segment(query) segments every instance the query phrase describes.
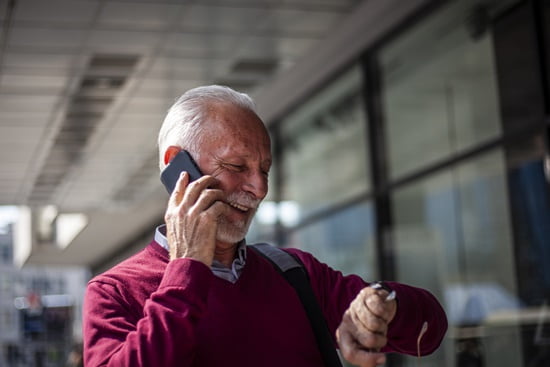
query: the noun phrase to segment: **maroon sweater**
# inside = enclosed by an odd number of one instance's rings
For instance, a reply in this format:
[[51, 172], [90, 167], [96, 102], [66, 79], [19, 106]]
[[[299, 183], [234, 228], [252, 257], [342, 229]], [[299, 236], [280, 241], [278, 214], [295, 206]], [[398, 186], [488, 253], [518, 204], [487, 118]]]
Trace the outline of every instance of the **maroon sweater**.
[[[294, 290], [267, 260], [248, 248], [246, 264], [238, 281], [234, 284], [215, 276], [208, 267], [197, 261], [186, 259], [169, 260], [167, 251], [154, 241], [147, 247], [132, 257], [90, 281], [84, 303], [84, 357], [86, 367], [105, 366], [164, 366], [264, 366], [319, 366], [323, 365], [307, 316]], [[429, 330], [422, 338], [421, 351], [426, 354], [435, 350], [439, 345], [447, 326], [445, 315], [436, 299], [427, 291], [396, 283], [391, 283], [398, 295], [398, 311], [390, 326], [386, 350], [416, 355], [416, 339], [424, 321], [429, 321]], [[348, 305], [366, 284], [358, 276], [346, 276], [317, 261], [312, 255], [294, 249], [288, 251], [299, 257], [307, 269], [314, 290], [333, 336]]]

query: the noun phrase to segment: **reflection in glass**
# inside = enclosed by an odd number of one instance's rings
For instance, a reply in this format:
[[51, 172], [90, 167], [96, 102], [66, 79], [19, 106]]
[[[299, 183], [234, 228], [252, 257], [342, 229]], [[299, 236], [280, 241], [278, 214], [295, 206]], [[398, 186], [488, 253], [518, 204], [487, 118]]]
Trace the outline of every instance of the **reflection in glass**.
[[284, 120], [281, 125], [282, 144], [284, 148], [282, 199], [297, 202], [301, 217], [306, 216], [313, 211], [326, 208], [330, 205], [341, 202], [364, 192], [368, 189], [369, 182], [367, 156], [367, 138], [364, 109], [360, 92], [361, 78], [360, 70], [356, 66], [315, 96]]
[[514, 227], [516, 231], [516, 240], [521, 250], [517, 255], [519, 259], [518, 264], [521, 274], [519, 274], [522, 285], [522, 301], [530, 305], [536, 306], [550, 302], [550, 196], [548, 182], [545, 176], [542, 159], [533, 159], [513, 168], [510, 172], [511, 202], [513, 210], [516, 213]]
[[366, 280], [378, 279], [377, 273], [374, 244], [374, 230], [373, 226], [374, 216], [372, 205], [369, 201], [336, 213], [325, 219], [292, 232], [287, 244], [288, 247], [294, 247], [314, 254], [317, 259], [346, 274], [356, 274], [362, 276]]
[[276, 231], [276, 225], [279, 223], [286, 227], [293, 227], [298, 224], [300, 216], [298, 203], [291, 201], [283, 201], [279, 202], [271, 201], [263, 201], [260, 205], [254, 218], [247, 235], [247, 239], [248, 243], [264, 242], [268, 242], [273, 244], [277, 244]]
[[498, 97], [491, 32], [473, 34], [466, 21], [479, 1], [467, 0], [454, 2], [431, 19], [421, 24], [383, 49], [380, 56], [383, 90], [383, 111], [387, 125], [386, 137], [389, 150], [390, 175], [393, 179], [501, 134]]
[[427, 360], [433, 360], [436, 365], [459, 366], [458, 361], [470, 358], [467, 348], [479, 349], [483, 354], [479, 356], [484, 366], [522, 366], [522, 351], [521, 336], [517, 320], [507, 315], [517, 314], [521, 304], [518, 297], [508, 201], [507, 176], [502, 152], [498, 150], [416, 182], [396, 191], [392, 201], [395, 221], [396, 265], [399, 280], [430, 289], [444, 304], [451, 327], [446, 339], [444, 347]]
[[246, 238], [247, 243], [250, 244], [262, 242], [267, 242], [276, 245], [276, 235], [275, 231], [277, 219], [277, 215], [273, 207], [276, 203], [269, 201], [263, 201], [260, 205], [256, 214], [249, 228]]

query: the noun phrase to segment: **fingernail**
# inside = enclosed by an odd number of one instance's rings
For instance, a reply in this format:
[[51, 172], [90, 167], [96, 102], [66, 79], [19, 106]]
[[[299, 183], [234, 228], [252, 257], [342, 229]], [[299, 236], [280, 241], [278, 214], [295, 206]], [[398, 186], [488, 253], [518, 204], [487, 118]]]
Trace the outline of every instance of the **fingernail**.
[[385, 363], [386, 362], [386, 358], [385, 355], [383, 355], [379, 357], [376, 361], [377, 364], [380, 365]]

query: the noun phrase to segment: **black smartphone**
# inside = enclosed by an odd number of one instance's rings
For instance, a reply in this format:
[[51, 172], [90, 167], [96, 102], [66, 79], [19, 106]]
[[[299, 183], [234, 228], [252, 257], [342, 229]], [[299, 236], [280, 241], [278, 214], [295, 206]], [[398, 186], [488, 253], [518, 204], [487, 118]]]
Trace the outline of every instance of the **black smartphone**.
[[182, 171], [187, 171], [190, 177], [190, 182], [200, 178], [202, 174], [196, 163], [187, 151], [182, 150], [173, 158], [162, 172], [161, 175], [161, 180], [170, 195], [174, 189]]

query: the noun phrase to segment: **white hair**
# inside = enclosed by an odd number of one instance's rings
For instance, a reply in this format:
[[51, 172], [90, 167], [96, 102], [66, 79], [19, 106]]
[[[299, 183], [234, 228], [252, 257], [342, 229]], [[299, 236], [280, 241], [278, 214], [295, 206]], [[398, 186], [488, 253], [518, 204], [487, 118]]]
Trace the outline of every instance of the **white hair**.
[[208, 118], [209, 108], [213, 103], [229, 103], [255, 113], [255, 103], [247, 94], [238, 92], [226, 86], [211, 85], [209, 86], [203, 86], [192, 89], [186, 92], [172, 105], [167, 114], [160, 129], [158, 138], [159, 160], [159, 167], [162, 171], [166, 165], [164, 162], [164, 154], [169, 146], [177, 146], [189, 151], [197, 160], [200, 154], [200, 150], [203, 126], [203, 122]]

